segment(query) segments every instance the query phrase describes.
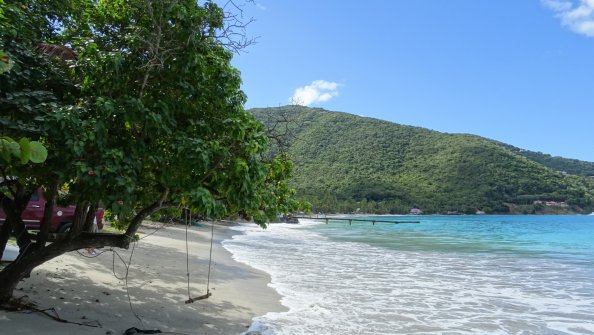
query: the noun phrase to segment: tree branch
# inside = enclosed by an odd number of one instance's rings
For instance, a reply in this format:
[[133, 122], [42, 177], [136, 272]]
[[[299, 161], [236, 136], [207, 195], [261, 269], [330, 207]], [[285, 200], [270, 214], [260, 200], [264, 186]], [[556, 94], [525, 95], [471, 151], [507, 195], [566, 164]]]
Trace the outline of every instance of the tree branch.
[[47, 241], [52, 218], [55, 206], [58, 189], [58, 181], [54, 180], [50, 187], [47, 191], [48, 195], [45, 206], [44, 211], [44, 216], [40, 226], [40, 230], [37, 241], [37, 246], [44, 246]]
[[163, 193], [158, 201], [143, 209], [133, 218], [124, 235], [129, 239], [128, 243], [132, 241], [135, 235], [143, 220], [148, 216], [158, 210], [164, 207], [166, 199], [169, 195], [169, 189], [166, 189]]

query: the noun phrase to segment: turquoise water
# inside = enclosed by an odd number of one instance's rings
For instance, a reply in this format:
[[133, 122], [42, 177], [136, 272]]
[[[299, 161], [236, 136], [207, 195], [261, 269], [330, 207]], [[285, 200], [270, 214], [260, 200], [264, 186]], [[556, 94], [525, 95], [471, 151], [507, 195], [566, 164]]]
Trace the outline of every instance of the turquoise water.
[[402, 221], [417, 220], [421, 223], [407, 223], [399, 224], [359, 222], [355, 221], [350, 225], [344, 221], [333, 221], [328, 225], [320, 225], [314, 229], [320, 233], [337, 240], [359, 242], [396, 250], [498, 254], [507, 254], [519, 257], [558, 257], [576, 261], [583, 261], [591, 265], [594, 258], [594, 216], [583, 215], [561, 216], [520, 216], [516, 215], [496, 216], [406, 216], [358, 217], [354, 219], [379, 219], [389, 221]]
[[381, 220], [420, 220], [417, 224], [362, 223], [305, 221], [298, 225], [272, 224], [267, 231], [248, 225], [237, 228], [244, 233], [224, 242], [236, 259], [269, 273], [272, 278], [272, 286], [283, 296], [282, 303], [290, 309], [282, 313], [271, 313], [255, 318], [250, 330], [259, 334], [553, 334], [594, 334], [594, 216], [577, 216], [458, 216], [374, 217]]

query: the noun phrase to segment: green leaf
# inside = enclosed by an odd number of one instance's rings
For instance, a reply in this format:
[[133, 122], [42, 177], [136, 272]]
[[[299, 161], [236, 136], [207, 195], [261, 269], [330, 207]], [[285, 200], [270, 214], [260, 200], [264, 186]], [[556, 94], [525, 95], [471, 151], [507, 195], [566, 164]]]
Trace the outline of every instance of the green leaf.
[[2, 156], [2, 157], [6, 162], [10, 162], [11, 158], [11, 154], [9, 148], [9, 141], [3, 138], [1, 139], [0, 140], [0, 152]]
[[30, 143], [29, 141], [30, 155], [30, 161], [34, 163], [40, 163], [44, 162], [47, 158], [48, 153], [47, 150], [40, 142], [36, 141], [31, 141]]
[[29, 143], [30, 143], [28, 139], [23, 137], [19, 141], [21, 151], [20, 158], [22, 164], [25, 164], [29, 162], [31, 153], [30, 147]]
[[20, 158], [21, 152], [20, 145], [16, 142], [13, 140], [6, 140], [5, 143], [5, 145], [10, 155], [17, 158]]

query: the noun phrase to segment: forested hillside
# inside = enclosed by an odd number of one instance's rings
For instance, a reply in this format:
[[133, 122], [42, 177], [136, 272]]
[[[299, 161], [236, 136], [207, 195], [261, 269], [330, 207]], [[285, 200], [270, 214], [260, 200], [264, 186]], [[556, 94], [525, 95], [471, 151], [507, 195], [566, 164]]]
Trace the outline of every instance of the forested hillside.
[[474, 213], [479, 210], [489, 213], [524, 212], [590, 212], [594, 207], [594, 182], [589, 178], [562, 173], [519, 154], [510, 146], [477, 136], [461, 134], [446, 134], [422, 128], [402, 125], [376, 119], [305, 107], [288, 106], [275, 108], [254, 109], [250, 111], [268, 126], [272, 137], [287, 145], [284, 149], [274, 145], [273, 150], [286, 150], [296, 165], [294, 183], [299, 195], [312, 203], [314, 211], [329, 212], [408, 213], [412, 207], [418, 207], [426, 213], [444, 213], [449, 212]]
[[498, 144], [517, 154], [544, 165], [555, 170], [569, 174], [584, 176], [594, 177], [594, 162], [590, 162], [549, 155], [544, 153], [521, 149], [511, 145], [495, 141], [494, 143]]

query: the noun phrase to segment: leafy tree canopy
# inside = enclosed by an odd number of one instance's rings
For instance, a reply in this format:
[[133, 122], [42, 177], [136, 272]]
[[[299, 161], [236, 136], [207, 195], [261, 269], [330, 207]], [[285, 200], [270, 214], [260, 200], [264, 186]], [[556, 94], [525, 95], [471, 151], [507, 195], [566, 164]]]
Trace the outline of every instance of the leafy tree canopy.
[[[241, 80], [239, 71], [231, 66], [232, 47], [240, 44], [230, 42], [236, 34], [227, 23], [227, 14], [211, 1], [199, 6], [195, 0], [166, 0], [98, 1], [86, 0], [54, 1], [32, 0], [23, 2], [0, 0], [0, 121], [4, 134], [13, 138], [26, 138], [47, 148], [47, 159], [40, 168], [30, 164], [16, 167], [2, 162], [0, 168], [3, 176], [18, 177], [17, 185], [3, 185], [2, 197], [17, 203], [17, 189], [31, 190], [40, 185], [46, 186], [51, 200], [58, 188], [67, 188], [79, 214], [67, 238], [44, 248], [43, 233], [32, 254], [0, 272], [0, 277], [25, 273], [38, 264], [63, 252], [86, 246], [114, 245], [127, 246], [143, 218], [160, 208], [184, 204], [208, 217], [241, 216], [263, 224], [280, 213], [293, 211], [298, 204], [290, 198], [293, 192], [286, 181], [291, 175], [292, 165], [284, 155], [262, 159], [268, 145], [266, 133], [261, 123], [242, 108], [246, 98], [240, 88]], [[99, 203], [111, 208], [127, 231], [124, 235], [95, 237], [84, 234]], [[13, 202], [4, 201], [4, 208]], [[6, 297], [5, 289], [0, 298]]]

